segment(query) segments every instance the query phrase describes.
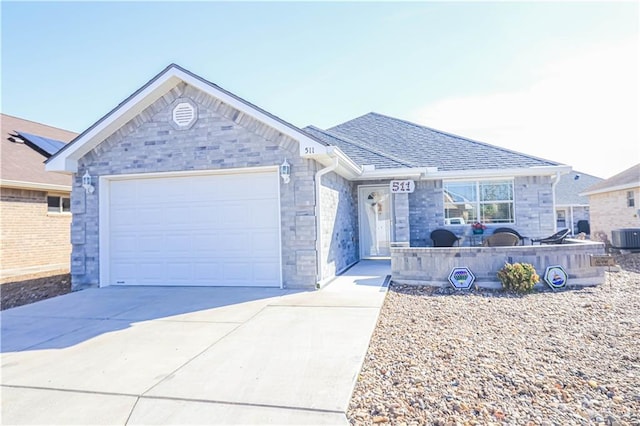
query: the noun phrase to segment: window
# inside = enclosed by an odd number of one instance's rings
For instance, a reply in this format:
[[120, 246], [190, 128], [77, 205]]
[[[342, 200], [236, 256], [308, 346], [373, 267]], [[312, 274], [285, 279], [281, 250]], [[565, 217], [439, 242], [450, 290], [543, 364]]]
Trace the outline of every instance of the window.
[[66, 197], [58, 196], [47, 196], [48, 212], [51, 213], [70, 213], [71, 209], [70, 208], [70, 198]]
[[627, 194], [627, 207], [633, 207], [635, 206], [634, 193], [633, 191], [628, 191]]
[[562, 210], [558, 210], [556, 213], [557, 219], [557, 227], [560, 228], [565, 228], [566, 226], [566, 211]]
[[453, 218], [457, 221], [462, 217], [462, 223], [473, 223], [477, 221], [484, 223], [514, 223], [514, 193], [512, 180], [484, 180], [482, 181], [459, 181], [445, 182], [443, 191], [445, 215], [445, 223], [454, 223]]

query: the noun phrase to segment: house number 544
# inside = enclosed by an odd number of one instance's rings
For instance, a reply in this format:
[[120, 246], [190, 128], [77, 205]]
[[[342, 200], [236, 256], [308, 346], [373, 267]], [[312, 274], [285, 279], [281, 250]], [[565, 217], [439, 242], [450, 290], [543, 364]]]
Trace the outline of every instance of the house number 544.
[[415, 182], [412, 180], [394, 180], [390, 182], [390, 193], [410, 193], [414, 192], [415, 186]]

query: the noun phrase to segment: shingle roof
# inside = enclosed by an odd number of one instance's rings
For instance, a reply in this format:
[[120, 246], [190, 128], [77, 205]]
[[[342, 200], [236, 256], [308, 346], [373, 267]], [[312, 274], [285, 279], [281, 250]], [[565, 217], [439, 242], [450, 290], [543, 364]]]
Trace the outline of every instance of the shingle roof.
[[563, 206], [572, 205], [589, 205], [589, 201], [587, 196], [577, 195], [582, 192], [587, 188], [603, 180], [603, 179], [577, 171], [573, 171], [567, 174], [562, 175], [556, 187], [556, 203]]
[[614, 188], [628, 185], [633, 186], [640, 186], [640, 163], [639, 163], [607, 179], [586, 188], [585, 192], [596, 192], [605, 191], [610, 188]]
[[39, 136], [64, 142], [72, 140], [77, 134], [69, 131], [4, 114], [0, 114], [1, 134], [1, 156], [0, 179], [5, 180], [43, 184], [49, 184], [71, 186], [71, 177], [63, 174], [45, 171], [44, 161], [48, 158], [37, 150], [23, 142], [17, 132]]
[[356, 142], [375, 152], [385, 153], [405, 163], [421, 167], [435, 166], [441, 171], [451, 171], [485, 169], [525, 168], [539, 166], [557, 166], [561, 164], [455, 135], [399, 119], [372, 112], [328, 129], [326, 133], [337, 138], [345, 138]]
[[378, 169], [403, 167], [416, 167], [415, 164], [401, 160], [387, 154], [377, 151], [370, 147], [344, 137], [336, 135], [312, 126], [308, 126], [302, 129], [302, 130], [318, 139], [319, 139], [330, 145], [336, 146], [359, 165], [375, 165]]

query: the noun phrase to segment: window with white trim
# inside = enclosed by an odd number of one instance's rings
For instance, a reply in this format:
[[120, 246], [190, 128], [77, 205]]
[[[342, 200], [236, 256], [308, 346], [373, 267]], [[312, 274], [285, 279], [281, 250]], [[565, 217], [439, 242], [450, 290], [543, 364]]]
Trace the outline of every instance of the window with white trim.
[[71, 213], [70, 204], [70, 197], [56, 196], [48, 195], [47, 197], [48, 213]]
[[627, 191], [627, 207], [635, 207], [634, 191]]
[[444, 211], [445, 223], [453, 223], [454, 219], [462, 218], [464, 223], [479, 223], [514, 224], [514, 184], [512, 179], [506, 180], [457, 181], [445, 181], [443, 185]]

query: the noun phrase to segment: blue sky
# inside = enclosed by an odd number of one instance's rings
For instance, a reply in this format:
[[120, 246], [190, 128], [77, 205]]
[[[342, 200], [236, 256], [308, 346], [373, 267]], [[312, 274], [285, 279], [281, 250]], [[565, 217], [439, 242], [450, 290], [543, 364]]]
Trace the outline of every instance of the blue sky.
[[374, 111], [570, 165], [576, 170], [606, 178], [640, 162], [639, 99], [639, 2], [169, 2], [1, 2], [2, 35], [2, 112], [78, 132], [88, 127], [169, 64], [176, 63], [300, 127], [310, 124], [325, 128]]

